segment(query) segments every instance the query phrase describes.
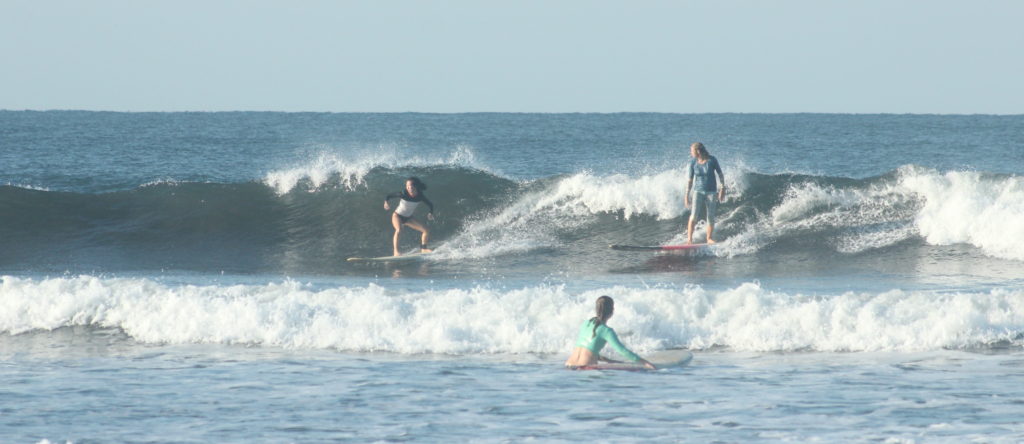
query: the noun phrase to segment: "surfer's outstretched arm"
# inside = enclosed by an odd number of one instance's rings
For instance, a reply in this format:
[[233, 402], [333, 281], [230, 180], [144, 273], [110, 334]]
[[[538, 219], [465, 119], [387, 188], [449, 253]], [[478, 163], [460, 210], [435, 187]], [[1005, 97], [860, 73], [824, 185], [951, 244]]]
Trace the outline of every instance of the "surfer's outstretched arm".
[[594, 364], [598, 362], [622, 363], [600, 355], [600, 351], [606, 344], [610, 344], [620, 355], [633, 362], [638, 363], [649, 369], [657, 369], [654, 365], [632, 352], [621, 343], [613, 329], [604, 324], [614, 314], [614, 302], [610, 296], [600, 296], [596, 302], [596, 316], [586, 321], [581, 325], [577, 340], [577, 345], [572, 354], [565, 364], [568, 367], [572, 368]]

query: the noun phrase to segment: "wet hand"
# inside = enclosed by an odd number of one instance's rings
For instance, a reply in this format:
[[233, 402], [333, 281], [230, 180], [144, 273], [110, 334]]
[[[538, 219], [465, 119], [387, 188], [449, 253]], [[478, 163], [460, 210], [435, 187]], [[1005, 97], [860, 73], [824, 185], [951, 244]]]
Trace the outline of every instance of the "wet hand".
[[428, 213], [427, 215], [427, 219], [431, 221], [435, 220], [434, 219], [434, 217], [433, 213]]
[[386, 200], [384, 203], [384, 209], [386, 210], [390, 210], [390, 207], [388, 202]]

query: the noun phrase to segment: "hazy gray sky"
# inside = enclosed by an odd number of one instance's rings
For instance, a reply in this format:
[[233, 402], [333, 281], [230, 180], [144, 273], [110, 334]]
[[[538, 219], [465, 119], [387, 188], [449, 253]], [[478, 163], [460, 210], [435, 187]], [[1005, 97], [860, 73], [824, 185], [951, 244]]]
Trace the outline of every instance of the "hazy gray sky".
[[484, 1], [294, 1], [0, 0], [0, 109], [76, 109], [134, 111], [221, 110], [439, 112], [507, 111], [514, 112], [669, 112], [1024, 113], [1024, 1], [910, 1], [888, 0], [844, 1]]

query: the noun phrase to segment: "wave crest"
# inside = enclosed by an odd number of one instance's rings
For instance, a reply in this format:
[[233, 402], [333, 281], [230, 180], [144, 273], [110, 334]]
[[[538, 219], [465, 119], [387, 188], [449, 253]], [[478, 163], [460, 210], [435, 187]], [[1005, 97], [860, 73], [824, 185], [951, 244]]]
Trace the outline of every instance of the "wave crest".
[[943, 174], [935, 171], [907, 169], [900, 183], [905, 189], [922, 197], [925, 203], [915, 219], [915, 223], [922, 236], [931, 244], [946, 245], [957, 243], [968, 243], [980, 248], [990, 255], [1006, 259], [1024, 260], [1024, 178], [988, 175], [976, 172], [948, 172]]
[[311, 160], [302, 165], [270, 172], [265, 175], [261, 181], [280, 196], [301, 188], [311, 192], [320, 190], [329, 184], [346, 191], [353, 191], [366, 184], [366, 177], [373, 169], [384, 169], [393, 170], [417, 167], [461, 167], [489, 171], [477, 159], [472, 149], [467, 146], [457, 146], [446, 158], [428, 158], [409, 155], [395, 147], [379, 147], [367, 155], [357, 154], [350, 157], [331, 151], [321, 151]]
[[291, 281], [263, 285], [201, 286], [172, 286], [145, 279], [108, 279], [86, 276], [38, 280], [0, 277], [0, 334], [17, 334], [75, 326], [118, 328], [137, 341], [151, 343], [204, 343], [390, 352], [471, 354], [490, 353], [568, 353], [579, 324], [591, 314], [594, 298], [607, 293], [618, 301], [613, 327], [630, 347], [642, 353], [682, 347], [698, 350], [724, 347], [738, 351], [917, 351], [1024, 345], [1024, 291], [1003, 289], [981, 292], [888, 291], [880, 293], [850, 293], [811, 296], [768, 291], [753, 282], [714, 292], [701, 287], [641, 289], [617, 286], [574, 293], [561, 286], [541, 286], [512, 289], [475, 288], [408, 291], [378, 286], [322, 288]]

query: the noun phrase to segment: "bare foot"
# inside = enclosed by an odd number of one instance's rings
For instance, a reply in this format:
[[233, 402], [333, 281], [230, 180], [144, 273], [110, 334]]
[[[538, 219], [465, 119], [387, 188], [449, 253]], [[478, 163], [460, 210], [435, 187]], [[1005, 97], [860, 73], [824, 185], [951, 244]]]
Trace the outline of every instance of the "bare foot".
[[393, 256], [396, 257], [401, 256], [401, 253], [397, 250], [393, 252]]
[[421, 248], [420, 252], [423, 253], [430, 253], [434, 250], [430, 249], [423, 249]]
[[711, 239], [707, 239], [707, 242], [705, 242], [709, 245], [714, 244], [717, 242]]

